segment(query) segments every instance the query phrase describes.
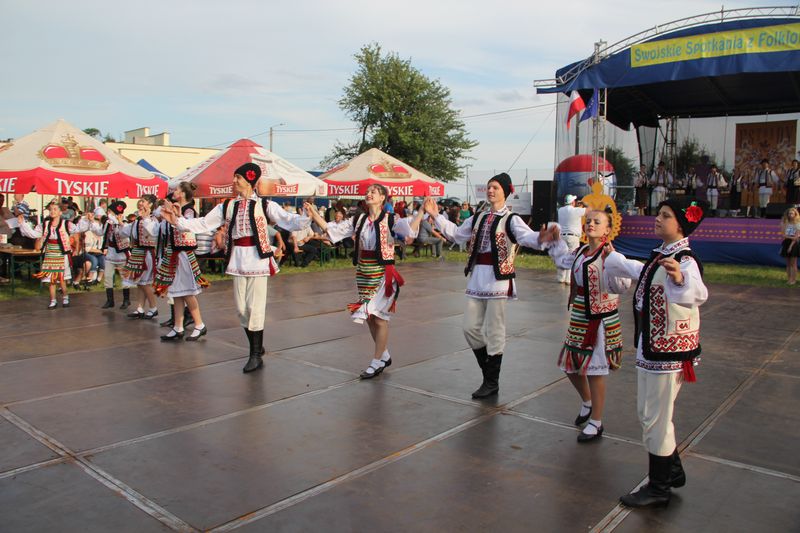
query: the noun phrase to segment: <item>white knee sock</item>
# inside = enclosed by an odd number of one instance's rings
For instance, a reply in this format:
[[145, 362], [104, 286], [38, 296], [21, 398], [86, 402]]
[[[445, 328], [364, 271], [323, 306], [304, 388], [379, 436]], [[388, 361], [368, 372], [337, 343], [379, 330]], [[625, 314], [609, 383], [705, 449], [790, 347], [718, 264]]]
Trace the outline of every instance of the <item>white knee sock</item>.
[[579, 416], [583, 417], [589, 414], [591, 410], [592, 406], [592, 403], [590, 399], [589, 401], [583, 402], [580, 411]]

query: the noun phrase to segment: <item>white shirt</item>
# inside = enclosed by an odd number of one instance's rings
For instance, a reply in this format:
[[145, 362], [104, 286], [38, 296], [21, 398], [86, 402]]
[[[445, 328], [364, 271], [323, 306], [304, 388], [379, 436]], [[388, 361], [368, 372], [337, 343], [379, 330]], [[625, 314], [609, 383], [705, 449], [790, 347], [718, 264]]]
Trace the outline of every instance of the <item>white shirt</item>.
[[[231, 243], [232, 248], [230, 260], [226, 269], [226, 274], [247, 277], [268, 276], [278, 272], [278, 267], [274, 257], [261, 258], [256, 246], [236, 246]], [[176, 226], [181, 231], [190, 231], [196, 233], [213, 232], [226, 222], [223, 204], [219, 204], [204, 217], [191, 219], [182, 217], [178, 218]], [[310, 220], [307, 216], [289, 213], [278, 204], [272, 201], [268, 201], [265, 216], [290, 232], [310, 226]], [[250, 226], [250, 221], [247, 206], [249, 202], [240, 202], [238, 208], [231, 221], [233, 228], [231, 236], [233, 240], [246, 237], [255, 237], [254, 231]], [[261, 201], [260, 197], [253, 193], [249, 200]]]
[[[122, 236], [121, 231], [127, 224], [122, 224], [113, 216], [109, 215], [106, 224], [100, 224], [99, 222], [94, 222], [91, 226], [91, 231], [96, 235], [104, 239], [107, 225], [113, 227], [112, 231], [116, 233], [116, 238], [118, 239]], [[118, 252], [108, 243], [106, 243], [107, 249], [105, 257], [106, 257], [106, 261], [117, 264], [121, 264], [127, 262], [127, 256], [125, 252]]]
[[99, 206], [94, 209], [93, 213], [94, 217], [99, 218], [100, 218], [106, 215], [106, 210], [102, 207]]
[[[704, 283], [697, 263], [690, 257], [685, 257], [680, 263], [680, 268], [684, 278], [683, 284], [679, 286], [668, 277], [665, 287], [665, 295], [668, 303], [689, 307], [701, 306], [708, 298], [708, 290]], [[628, 259], [618, 252], [613, 252], [605, 259], [604, 270], [604, 275], [612, 277], [626, 277], [632, 280], [638, 280], [644, 266], [642, 262]], [[683, 366], [681, 361], [649, 361], [644, 358], [642, 349], [643, 345], [641, 334], [638, 340], [636, 360], [637, 367], [649, 372], [660, 373], [672, 373], [682, 371]], [[674, 243], [667, 245], [663, 244], [654, 250], [667, 256], [689, 243], [688, 239], [685, 238]], [[636, 311], [641, 311], [643, 303], [642, 294], [636, 294], [634, 298]]]
[[[572, 269], [575, 282], [578, 286], [583, 286], [583, 265], [591, 256], [583, 253], [577, 258], [577, 250], [570, 251], [564, 240], [559, 240], [548, 248], [548, 252], [557, 267], [566, 270]], [[604, 284], [608, 292], [612, 294], [622, 294], [630, 288], [631, 284], [631, 279], [627, 277], [604, 276]]]
[[565, 205], [557, 210], [558, 223], [561, 227], [561, 234], [571, 234], [580, 237], [582, 232], [581, 218], [585, 216], [586, 210], [584, 207], [578, 207], [571, 205]]
[[667, 171], [659, 172], [657, 169], [652, 175], [649, 183], [655, 187], [666, 187], [671, 185], [673, 179], [671, 174]]
[[[23, 236], [34, 239], [38, 239], [43, 237], [43, 224], [41, 223], [37, 224], [35, 228], [31, 227], [28, 222], [26, 222], [22, 224], [21, 223], [19, 229]], [[65, 229], [69, 235], [77, 233], [85, 232], [91, 228], [88, 219], [82, 218], [77, 225], [69, 221], [65, 221]], [[51, 224], [49, 234], [47, 240], [58, 240], [57, 224]]]
[[[516, 299], [516, 285], [513, 280], [496, 280], [493, 266], [476, 264], [469, 275], [466, 292], [467, 296], [479, 299], [499, 299], [503, 298]], [[458, 244], [466, 243], [470, 240], [475, 216], [468, 218], [459, 226], [453, 223], [444, 215], [440, 214], [435, 219], [437, 229], [449, 240]], [[539, 245], [539, 232], [534, 231], [524, 223], [520, 217], [516, 216], [511, 218], [511, 229], [519, 245], [530, 248], [540, 250], [545, 249], [546, 245]], [[491, 252], [491, 239], [485, 239], [480, 235], [476, 237], [482, 241], [477, 252], [481, 253]], [[494, 211], [495, 216], [504, 216], [509, 209], [505, 206], [498, 211]], [[490, 231], [489, 225], [486, 223], [484, 232]]]

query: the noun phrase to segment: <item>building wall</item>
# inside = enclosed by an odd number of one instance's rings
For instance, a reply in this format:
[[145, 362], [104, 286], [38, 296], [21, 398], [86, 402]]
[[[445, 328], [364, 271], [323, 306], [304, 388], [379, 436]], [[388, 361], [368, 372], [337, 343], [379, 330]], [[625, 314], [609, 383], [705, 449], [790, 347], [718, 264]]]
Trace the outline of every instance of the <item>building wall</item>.
[[170, 177], [175, 177], [187, 169], [198, 164], [219, 151], [218, 149], [174, 146], [163, 146], [157, 145], [107, 142], [107, 146], [135, 163], [143, 158], [156, 168]]

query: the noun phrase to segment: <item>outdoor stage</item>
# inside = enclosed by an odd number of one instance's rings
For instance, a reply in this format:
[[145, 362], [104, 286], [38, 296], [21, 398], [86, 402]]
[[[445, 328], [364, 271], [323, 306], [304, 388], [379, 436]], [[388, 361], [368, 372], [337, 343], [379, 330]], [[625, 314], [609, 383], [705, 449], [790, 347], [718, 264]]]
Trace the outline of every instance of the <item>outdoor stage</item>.
[[[780, 245], [783, 239], [780, 227], [780, 220], [768, 219], [733, 218], [706, 218], [692, 234], [690, 238], [691, 247], [703, 262], [739, 264], [756, 264], [774, 266], [785, 266], [785, 259], [779, 256]], [[614, 241], [615, 248], [626, 256], [637, 258], [647, 258], [660, 241], [654, 235], [654, 216], [624, 216], [620, 234]]]
[[[555, 283], [553, 272], [520, 271], [519, 300], [508, 307], [508, 339], [499, 398], [490, 404], [471, 401], [470, 394], [479, 384], [479, 370], [460, 330], [465, 281], [460, 263], [399, 264], [406, 281], [389, 338], [394, 364], [379, 378], [362, 383], [356, 377], [369, 360], [371, 345], [366, 327], [353, 325], [342, 307], [355, 296], [353, 270], [281, 276], [271, 281], [266, 340], [269, 352], [263, 372], [243, 376], [245, 337], [235, 318], [230, 282], [218, 282], [200, 298], [210, 333], [198, 343], [160, 344], [157, 323], [125, 319], [124, 310], [101, 311], [102, 294], [74, 294], [71, 309], [45, 310], [46, 297], [0, 303], [0, 450], [0, 531], [136, 532], [205, 529], [253, 531], [588, 531], [790, 531], [800, 523], [800, 466], [797, 461], [800, 330], [794, 290], [715, 285], [703, 310], [703, 359], [696, 384], [685, 384], [677, 403], [675, 423], [689, 481], [665, 510], [629, 513], [616, 505], [618, 496], [633, 489], [646, 477], [647, 461], [637, 420], [629, 295], [622, 307], [627, 348], [623, 368], [609, 379], [605, 437], [591, 445], [577, 445], [573, 421], [580, 401], [555, 364], [565, 330], [567, 289]], [[747, 318], [758, 307], [758, 320]]]

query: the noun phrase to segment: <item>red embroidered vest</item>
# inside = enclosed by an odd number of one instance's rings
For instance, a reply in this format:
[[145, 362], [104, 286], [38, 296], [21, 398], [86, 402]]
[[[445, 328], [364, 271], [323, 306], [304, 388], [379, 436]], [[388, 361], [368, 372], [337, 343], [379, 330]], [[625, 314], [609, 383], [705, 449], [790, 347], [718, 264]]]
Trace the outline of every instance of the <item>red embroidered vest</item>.
[[[586, 297], [585, 315], [588, 320], [604, 318], [613, 315], [618, 312], [619, 302], [619, 295], [608, 293], [603, 274], [602, 245], [595, 254], [582, 263], [583, 290]], [[574, 290], [574, 273], [577, 261], [588, 249], [588, 245], [584, 245], [577, 251], [575, 260], [572, 265], [573, 281], [571, 290]], [[570, 295], [570, 302], [575, 295]]]
[[157, 237], [151, 236], [147, 231], [142, 228], [142, 219], [137, 219], [133, 224], [131, 234], [133, 245], [140, 248], [155, 248], [157, 244]]
[[[391, 230], [394, 224], [394, 214], [383, 210], [378, 217], [373, 223], [376, 233], [376, 246], [375, 251], [378, 264], [385, 265], [394, 264], [394, 242]], [[355, 243], [353, 258], [353, 264], [356, 265], [358, 261], [360, 245], [360, 237], [363, 227], [369, 218], [368, 214], [360, 214], [355, 223], [356, 230], [354, 239]]]
[[[189, 231], [180, 231], [170, 226], [168, 230], [173, 250], [182, 251], [196, 250], [197, 246], [196, 238], [194, 233]], [[181, 209], [181, 215], [185, 217], [188, 212], [191, 211], [193, 215], [196, 215], [192, 203], [184, 205]]]
[[[512, 218], [519, 215], [508, 211], [503, 215], [494, 217], [491, 228], [487, 230], [491, 232], [491, 250], [494, 273], [497, 280], [511, 279], [515, 277], [514, 260], [514, 246], [517, 241], [510, 228], [510, 223]], [[475, 216], [472, 229], [472, 233], [467, 250], [469, 257], [465, 271], [465, 277], [470, 274], [477, 260], [477, 256], [480, 251], [483, 228], [490, 213], [482, 212]]]
[[110, 247], [119, 253], [127, 252], [130, 248], [130, 239], [121, 236], [119, 232], [120, 224], [113, 224], [110, 222], [106, 222], [101, 249], [105, 250]]

